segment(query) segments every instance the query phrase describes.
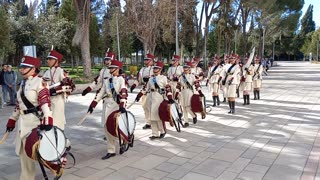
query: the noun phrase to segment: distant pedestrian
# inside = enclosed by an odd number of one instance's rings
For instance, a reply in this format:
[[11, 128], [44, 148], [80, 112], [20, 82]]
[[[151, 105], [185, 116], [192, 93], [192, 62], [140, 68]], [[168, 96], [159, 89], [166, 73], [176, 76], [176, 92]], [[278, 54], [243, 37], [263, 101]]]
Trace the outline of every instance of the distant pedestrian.
[[6, 104], [7, 102], [7, 87], [4, 81], [4, 74], [7, 70], [7, 65], [3, 64], [2, 67], [2, 69], [0, 73], [1, 74], [0, 77], [0, 83], [2, 87], [1, 86], [2, 90], [2, 100], [3, 104], [2, 105]]
[[0, 73], [0, 109], [2, 109], [4, 104], [4, 102], [2, 96], [3, 95], [2, 90], [3, 78], [3, 74], [1, 70]]
[[16, 103], [16, 90], [17, 76], [16, 72], [12, 70], [12, 66], [10, 65], [7, 66], [7, 70], [4, 74], [4, 81], [7, 87], [7, 90], [9, 94], [10, 98], [10, 103], [7, 105], [15, 105]]

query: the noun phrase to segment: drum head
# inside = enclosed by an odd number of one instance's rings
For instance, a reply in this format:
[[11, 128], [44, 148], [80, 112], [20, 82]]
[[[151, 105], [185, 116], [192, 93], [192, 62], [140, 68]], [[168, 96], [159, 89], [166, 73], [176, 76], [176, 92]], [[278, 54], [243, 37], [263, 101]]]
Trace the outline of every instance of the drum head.
[[178, 108], [178, 104], [177, 103], [173, 103], [170, 108], [171, 108], [171, 115], [173, 119], [173, 120], [178, 122], [180, 118], [179, 115]]
[[120, 114], [118, 118], [118, 124], [119, 128], [124, 134], [124, 135], [128, 137], [129, 136], [133, 134], [135, 129], [136, 123], [135, 117], [134, 116], [131, 112], [127, 111], [127, 113], [120, 113]]
[[43, 131], [40, 133], [42, 136], [42, 140], [41, 138], [40, 143], [38, 151], [41, 157], [42, 158], [47, 161], [52, 161], [59, 160], [62, 156], [64, 153], [66, 149], [66, 138], [62, 130], [55, 126], [50, 130], [48, 131]]

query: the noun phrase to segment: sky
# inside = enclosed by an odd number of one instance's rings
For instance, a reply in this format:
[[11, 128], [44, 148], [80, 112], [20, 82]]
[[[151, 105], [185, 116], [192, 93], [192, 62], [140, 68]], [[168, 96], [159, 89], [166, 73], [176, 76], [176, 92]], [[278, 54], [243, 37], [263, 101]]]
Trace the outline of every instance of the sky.
[[[315, 29], [320, 28], [320, 5], [319, 0], [304, 0], [305, 2], [304, 6], [302, 10], [303, 14], [302, 12], [302, 18], [310, 4], [313, 4], [313, 19], [315, 22], [317, 28]], [[27, 4], [31, 3], [29, 2], [34, 0], [32, 0], [25, 0], [26, 4]], [[199, 9], [201, 9], [201, 4], [200, 7]], [[104, 0], [107, 1], [109, 0]], [[40, 0], [39, 1], [40, 3]]]

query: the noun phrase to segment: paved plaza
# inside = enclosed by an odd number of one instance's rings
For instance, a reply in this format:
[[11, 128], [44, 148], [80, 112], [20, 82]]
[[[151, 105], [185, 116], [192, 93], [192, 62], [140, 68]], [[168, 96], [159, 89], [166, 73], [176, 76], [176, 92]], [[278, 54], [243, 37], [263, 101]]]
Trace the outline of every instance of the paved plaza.
[[[103, 139], [104, 134], [100, 124], [102, 106], [101, 102], [94, 111], [81, 126], [77, 126], [78, 121], [86, 114], [89, 105], [94, 96], [93, 92], [84, 97], [79, 94], [71, 95], [66, 105], [67, 127], [65, 131], [72, 144], [72, 152], [75, 156], [77, 161], [75, 167], [67, 170], [61, 180], [77, 180], [81, 179], [96, 180], [147, 180], [151, 179], [172, 180], [180, 179], [185, 180], [296, 180], [320, 180], [320, 168], [319, 164], [320, 148], [320, 64], [311, 64], [307, 62], [278, 62], [278, 66], [272, 67], [263, 81], [263, 87], [260, 100], [252, 100], [250, 105], [243, 106], [242, 98], [237, 99], [236, 108], [236, 113], [232, 115], [228, 114], [229, 109], [227, 103], [222, 103], [221, 107], [214, 107], [203, 121], [198, 114], [198, 123], [182, 129], [181, 133], [176, 132], [173, 127], [169, 127], [165, 139], [151, 141], [148, 137], [151, 136], [151, 130], [141, 130], [145, 122], [141, 104], [133, 105], [129, 110], [135, 115], [137, 122], [134, 146], [125, 153], [106, 160], [99, 159], [106, 154], [106, 143]], [[15, 130], [4, 144], [0, 145], [0, 179], [18, 180], [20, 172], [20, 160], [15, 154], [14, 147]], [[7, 120], [13, 109], [11, 105], [0, 111], [0, 137], [5, 132]], [[203, 91], [207, 97], [207, 104], [212, 104], [212, 98], [207, 88], [203, 86]], [[132, 103], [138, 92], [138, 88], [133, 93], [129, 93], [128, 103]], [[43, 179], [40, 169], [37, 164], [37, 179]], [[253, 99], [253, 93], [250, 98]]]

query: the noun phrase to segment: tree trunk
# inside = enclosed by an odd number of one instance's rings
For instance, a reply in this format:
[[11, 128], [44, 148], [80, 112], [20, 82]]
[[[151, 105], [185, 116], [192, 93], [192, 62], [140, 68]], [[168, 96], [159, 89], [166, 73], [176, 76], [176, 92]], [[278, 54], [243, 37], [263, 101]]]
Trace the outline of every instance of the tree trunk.
[[73, 38], [72, 44], [80, 46], [81, 52], [81, 56], [83, 63], [83, 72], [85, 77], [89, 77], [91, 74], [91, 66], [90, 49], [89, 34], [90, 16], [91, 12], [90, 11], [90, 0], [74, 0], [75, 8], [76, 6], [77, 16], [77, 27], [76, 32]]

